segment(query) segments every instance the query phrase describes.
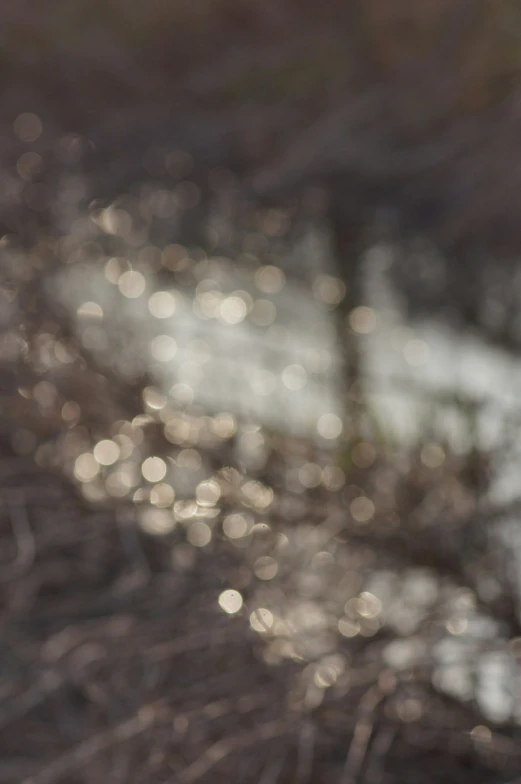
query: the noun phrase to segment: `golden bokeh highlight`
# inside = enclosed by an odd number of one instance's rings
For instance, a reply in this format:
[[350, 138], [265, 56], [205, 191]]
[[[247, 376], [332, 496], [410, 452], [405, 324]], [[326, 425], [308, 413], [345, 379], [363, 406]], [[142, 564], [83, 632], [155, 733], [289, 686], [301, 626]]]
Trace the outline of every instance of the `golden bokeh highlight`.
[[239, 612], [243, 605], [243, 599], [241, 593], [233, 589], [229, 589], [224, 591], [219, 595], [218, 600], [219, 605], [224, 612], [228, 614], [235, 614]]

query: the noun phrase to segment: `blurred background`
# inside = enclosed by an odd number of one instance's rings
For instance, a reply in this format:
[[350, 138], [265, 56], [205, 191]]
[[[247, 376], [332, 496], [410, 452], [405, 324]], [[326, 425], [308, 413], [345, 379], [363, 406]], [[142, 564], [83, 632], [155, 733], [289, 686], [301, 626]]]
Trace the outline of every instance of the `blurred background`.
[[521, 15], [516, 2], [445, 0], [325, 0], [248, 0], [56, 2], [25, 1], [4, 9], [0, 37], [0, 607], [0, 782], [7, 784], [187, 784], [200, 781], [245, 784], [512, 784], [521, 781], [521, 531], [519, 523], [521, 344], [519, 249], [521, 245]]

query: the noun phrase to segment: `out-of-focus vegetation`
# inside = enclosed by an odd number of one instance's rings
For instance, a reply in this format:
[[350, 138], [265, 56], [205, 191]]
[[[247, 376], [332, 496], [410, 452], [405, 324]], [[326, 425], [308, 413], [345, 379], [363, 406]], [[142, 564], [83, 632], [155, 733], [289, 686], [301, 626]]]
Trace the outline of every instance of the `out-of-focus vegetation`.
[[0, 39], [4, 112], [14, 116], [29, 104], [52, 126], [84, 135], [93, 143], [104, 166], [117, 143], [120, 156], [127, 156], [127, 173], [135, 178], [147, 149], [174, 138], [204, 158], [233, 166], [257, 193], [269, 198], [302, 184], [319, 181], [335, 191], [334, 202], [367, 214], [377, 205], [391, 212], [399, 222], [428, 232], [449, 251], [467, 244], [510, 247], [517, 241], [519, 172], [511, 165], [519, 146], [518, 100], [520, 59], [519, 18], [516, 3], [487, 0], [430, 3], [330, 2], [322, 4], [211, 0], [206, 3], [75, 3], [69, 5], [24, 3], [8, 8]]
[[[518, 463], [516, 391], [493, 354], [469, 354], [468, 378], [458, 379], [435, 341], [447, 324], [457, 327], [447, 341], [467, 350], [461, 333], [470, 326], [502, 350], [519, 347], [519, 233], [521, 20], [516, 2], [448, 0], [327, 0], [208, 0], [204, 2], [56, 1], [15, 3], [4, 9], [0, 37], [0, 303], [0, 655], [0, 782], [34, 784], [242, 782], [254, 784], [501, 784], [519, 775], [521, 620], [517, 480], [498, 493], [498, 480]], [[496, 400], [478, 371], [483, 363], [499, 378]], [[388, 402], [405, 392], [405, 425]], [[428, 313], [438, 318], [429, 333], [416, 323]], [[379, 379], [387, 366], [401, 375]], [[398, 323], [398, 310], [417, 320]]]

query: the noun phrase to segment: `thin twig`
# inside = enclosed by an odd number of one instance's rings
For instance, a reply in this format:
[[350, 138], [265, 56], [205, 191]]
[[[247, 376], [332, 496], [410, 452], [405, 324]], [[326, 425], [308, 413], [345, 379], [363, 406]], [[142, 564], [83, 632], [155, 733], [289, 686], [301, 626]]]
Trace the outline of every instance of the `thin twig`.
[[264, 769], [258, 784], [276, 784], [276, 783], [283, 768], [286, 757], [284, 753], [280, 758], [269, 762]]
[[26, 507], [23, 496], [21, 491], [8, 493], [7, 498], [7, 504], [13, 532], [17, 547], [17, 554], [13, 562], [3, 569], [0, 575], [0, 581], [7, 582], [25, 574], [33, 564], [36, 550], [34, 536], [32, 532]]
[[163, 716], [163, 700], [142, 707], [133, 717], [113, 728], [100, 733], [82, 742], [72, 749], [66, 752], [38, 773], [23, 780], [22, 784], [50, 784], [54, 780], [67, 774], [76, 769], [98, 754], [116, 744], [131, 740], [146, 731], [156, 723], [159, 717]]
[[371, 748], [370, 759], [366, 774], [367, 784], [378, 784], [382, 779], [382, 773], [383, 763], [389, 752], [396, 737], [398, 730], [397, 725], [388, 725], [378, 732]]
[[13, 722], [21, 718], [26, 715], [39, 704], [46, 700], [49, 695], [55, 692], [63, 685], [64, 681], [62, 677], [54, 671], [48, 671], [32, 686], [22, 694], [17, 696], [7, 704], [0, 705], [0, 729], [3, 729]]
[[183, 784], [193, 784], [205, 775], [216, 765], [235, 751], [248, 747], [255, 743], [272, 739], [282, 735], [287, 728], [287, 718], [280, 718], [265, 723], [248, 732], [218, 741], [210, 746], [196, 761], [184, 768], [178, 776], [177, 781]]
[[372, 686], [365, 694], [360, 702], [359, 709], [359, 716], [356, 722], [351, 742], [349, 747], [343, 772], [340, 782], [340, 784], [355, 784], [365, 759], [373, 731], [374, 723], [374, 715], [377, 707], [384, 695], [378, 686]]
[[305, 720], [302, 725], [299, 737], [297, 769], [295, 777], [296, 784], [307, 784], [311, 779], [316, 733], [316, 726], [309, 720]]

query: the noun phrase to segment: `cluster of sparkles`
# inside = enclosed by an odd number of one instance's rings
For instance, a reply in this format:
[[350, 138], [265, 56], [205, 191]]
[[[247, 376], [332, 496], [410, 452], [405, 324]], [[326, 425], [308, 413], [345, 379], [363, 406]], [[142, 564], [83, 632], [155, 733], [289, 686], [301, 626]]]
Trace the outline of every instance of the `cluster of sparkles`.
[[[401, 525], [394, 512], [400, 471], [387, 467], [372, 436], [350, 440], [349, 427], [336, 409], [319, 414], [312, 440], [284, 439], [232, 409], [208, 411], [204, 404], [205, 366], [213, 361], [213, 348], [203, 335], [213, 330], [247, 330], [263, 336], [264, 345], [279, 347], [292, 340], [287, 323], [280, 323], [288, 280], [280, 262], [292, 220], [285, 211], [253, 209], [239, 238], [226, 218], [226, 204], [234, 194], [233, 175], [218, 169], [208, 176], [214, 197], [200, 247], [171, 242], [186, 215], [199, 208], [203, 197], [190, 156], [180, 151], [149, 151], [155, 167], [159, 158], [172, 183], [147, 182], [106, 206], [95, 202], [82, 209], [83, 185], [72, 177], [61, 183], [62, 192], [51, 194], [45, 180], [45, 150], [26, 149], [15, 164], [28, 203], [41, 212], [53, 198], [61, 235], [57, 240], [41, 233], [28, 253], [10, 236], [3, 237], [4, 263], [15, 282], [0, 289], [6, 326], [0, 341], [0, 358], [28, 371], [28, 382], [20, 384], [12, 420], [25, 422], [12, 433], [12, 445], [17, 455], [34, 457], [41, 466], [63, 467], [72, 475], [89, 503], [116, 500], [130, 505], [143, 532], [153, 536], [177, 537], [172, 559], [178, 569], [194, 562], [190, 553], [225, 546], [241, 553], [244, 567], [214, 601], [228, 615], [245, 614], [252, 630], [264, 640], [264, 659], [273, 665], [285, 658], [308, 665], [309, 706], [317, 706], [328, 688], [346, 689], [354, 676], [345, 642], [356, 637], [373, 638], [385, 625], [410, 638], [405, 646], [391, 643], [385, 651], [390, 668], [404, 669], [424, 653], [415, 634], [442, 589], [431, 572], [406, 574], [407, 590], [400, 589], [396, 572], [374, 572], [373, 554], [366, 547], [346, 546], [347, 532]], [[311, 336], [308, 353], [274, 372], [267, 368], [253, 368], [249, 394], [268, 398], [280, 384], [294, 397], [296, 407], [311, 378], [329, 372], [334, 356]], [[57, 311], [46, 316], [32, 332], [20, 326], [18, 311], [33, 308], [34, 287], [24, 285], [40, 278], [57, 286], [59, 301], [75, 302], [75, 336], [61, 325]], [[333, 329], [326, 315], [344, 301], [347, 286], [335, 276], [321, 273], [312, 280], [311, 295], [325, 317], [310, 332], [327, 334]], [[410, 365], [425, 364], [430, 351], [424, 342], [398, 328], [390, 339]], [[451, 636], [463, 635], [475, 617], [475, 602], [469, 597], [452, 606], [443, 628]], [[349, 328], [360, 337], [378, 330], [378, 314], [368, 306], [357, 306], [346, 315]], [[30, 113], [17, 117], [13, 132], [28, 147], [42, 136], [42, 120]], [[419, 456], [422, 471], [443, 471], [446, 456], [443, 444], [433, 441], [424, 445]], [[111, 396], [109, 380], [118, 379], [137, 392], [131, 413]], [[81, 153], [86, 141], [67, 136], [57, 148], [64, 159]], [[339, 465], [331, 449], [339, 440], [348, 444], [348, 467]], [[462, 516], [472, 507], [472, 498], [452, 482]], [[233, 393], [233, 367], [220, 357], [227, 395]], [[435, 498], [424, 506], [425, 526], [444, 504]], [[421, 713], [421, 706], [412, 702], [402, 709], [407, 721]], [[435, 673], [438, 684], [449, 687], [442, 661]], [[367, 478], [358, 484], [350, 476], [357, 472]], [[130, 312], [135, 324], [134, 332], [128, 330]]]

